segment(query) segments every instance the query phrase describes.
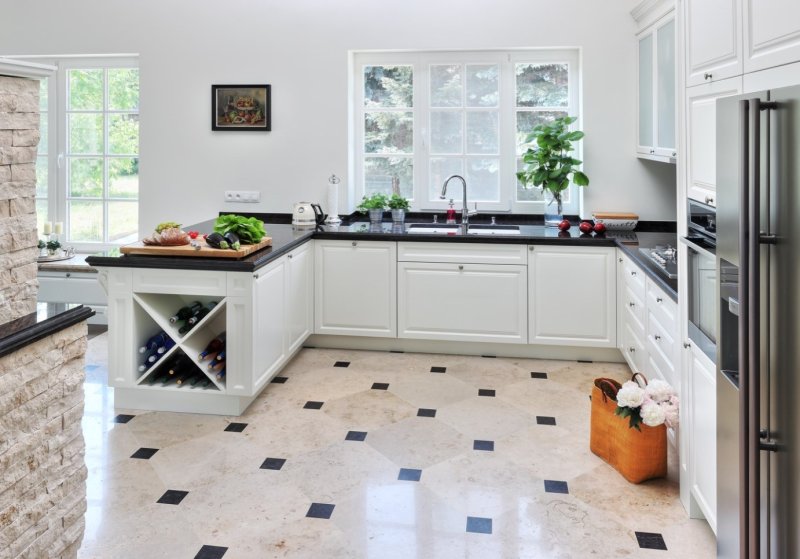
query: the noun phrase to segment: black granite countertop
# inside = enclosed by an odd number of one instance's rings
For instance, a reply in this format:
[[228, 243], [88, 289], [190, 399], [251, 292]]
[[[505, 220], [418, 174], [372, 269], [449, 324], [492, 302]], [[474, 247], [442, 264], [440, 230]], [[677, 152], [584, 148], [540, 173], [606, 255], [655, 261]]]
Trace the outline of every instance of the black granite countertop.
[[81, 305], [58, 303], [37, 303], [37, 311], [13, 321], [0, 325], [0, 356], [6, 355], [43, 338], [51, 335], [89, 318], [95, 314], [91, 308]]
[[[378, 226], [363, 221], [336, 227], [325, 226], [309, 229], [297, 228], [287, 223], [265, 223], [267, 234], [272, 237], [272, 246], [238, 260], [209, 258], [123, 255], [117, 250], [93, 254], [86, 259], [87, 263], [96, 267], [133, 267], [175, 269], [188, 269], [250, 272], [259, 269], [278, 257], [292, 250], [310, 239], [407, 241], [405, 242], [440, 242], [506, 244], [539, 244], [573, 246], [599, 246], [620, 247], [673, 298], [677, 301], [677, 282], [666, 278], [657, 271], [655, 265], [645, 259], [638, 249], [670, 244], [677, 246], [677, 236], [674, 232], [622, 231], [609, 231], [602, 235], [581, 235], [574, 225], [567, 233], [540, 225], [519, 225], [520, 234], [508, 235], [481, 235], [465, 234], [460, 230], [448, 234], [434, 233], [408, 233], [409, 222], [400, 227], [386, 221]], [[214, 219], [183, 228], [196, 230], [202, 233], [210, 233], [213, 229]]]

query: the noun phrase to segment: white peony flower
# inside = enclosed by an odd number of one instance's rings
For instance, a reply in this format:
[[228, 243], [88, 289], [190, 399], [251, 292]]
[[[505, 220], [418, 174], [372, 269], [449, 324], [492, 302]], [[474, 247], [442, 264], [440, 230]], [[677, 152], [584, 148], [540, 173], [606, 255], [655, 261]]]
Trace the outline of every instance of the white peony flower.
[[666, 422], [668, 426], [677, 429], [679, 425], [679, 400], [677, 396], [673, 395], [668, 402], [660, 404], [664, 410], [666, 418]]
[[621, 407], [626, 407], [635, 408], [641, 405], [644, 399], [644, 390], [636, 383], [632, 381], [628, 381], [623, 384], [617, 394], [617, 404]]
[[655, 427], [663, 424], [666, 418], [665, 410], [658, 404], [652, 401], [647, 401], [642, 406], [640, 410], [640, 415], [644, 424], [648, 426]]
[[670, 385], [664, 381], [659, 379], [654, 379], [648, 383], [645, 389], [645, 393], [649, 398], [658, 403], [669, 401], [670, 397], [674, 395], [674, 391]]

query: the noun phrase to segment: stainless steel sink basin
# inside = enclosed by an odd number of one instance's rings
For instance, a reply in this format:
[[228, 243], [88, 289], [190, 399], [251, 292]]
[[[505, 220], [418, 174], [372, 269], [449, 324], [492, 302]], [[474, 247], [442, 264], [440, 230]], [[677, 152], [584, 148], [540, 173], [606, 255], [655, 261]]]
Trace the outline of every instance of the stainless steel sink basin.
[[[427, 224], [410, 224], [407, 229], [408, 233], [453, 235], [462, 233], [462, 226], [457, 224], [437, 224], [429, 223]], [[467, 234], [472, 235], [520, 235], [520, 230], [518, 225], [477, 224], [468, 226]]]

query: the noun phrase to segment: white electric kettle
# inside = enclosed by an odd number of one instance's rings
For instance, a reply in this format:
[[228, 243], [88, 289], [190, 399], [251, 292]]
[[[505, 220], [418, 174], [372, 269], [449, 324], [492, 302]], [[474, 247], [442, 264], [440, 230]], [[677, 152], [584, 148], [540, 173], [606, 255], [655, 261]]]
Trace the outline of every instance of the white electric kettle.
[[294, 204], [292, 216], [292, 225], [299, 226], [314, 226], [323, 224], [326, 216], [323, 212], [320, 205], [307, 202], [299, 202]]

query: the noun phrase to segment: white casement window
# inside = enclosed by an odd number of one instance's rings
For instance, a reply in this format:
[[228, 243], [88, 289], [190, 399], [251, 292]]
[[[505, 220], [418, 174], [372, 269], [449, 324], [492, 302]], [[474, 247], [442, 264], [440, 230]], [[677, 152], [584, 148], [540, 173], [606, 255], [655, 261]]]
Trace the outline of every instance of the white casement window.
[[[541, 213], [543, 206], [541, 190], [522, 188], [515, 176], [521, 162], [524, 139], [536, 124], [566, 115], [579, 116], [580, 82], [579, 53], [577, 49], [532, 49], [503, 51], [362, 52], [353, 53], [353, 123], [352, 146], [356, 202], [365, 194], [380, 192], [390, 193], [393, 178], [399, 179], [400, 193], [411, 199], [413, 210], [442, 210], [452, 198], [459, 208], [462, 197], [461, 184], [456, 180], [448, 187], [446, 200], [439, 198], [445, 178], [453, 174], [463, 175], [467, 182], [469, 207], [476, 203], [479, 210]], [[580, 213], [580, 194], [572, 186], [565, 196], [565, 213]], [[576, 158], [582, 158], [579, 145]]]
[[41, 82], [40, 98], [41, 118], [41, 138], [38, 151], [36, 203], [38, 228], [42, 231], [44, 222], [63, 223], [62, 245], [74, 247], [79, 250], [92, 250], [133, 242], [138, 239], [139, 155], [139, 75], [137, 59], [110, 57], [92, 59], [76, 58], [36, 60], [56, 65], [59, 69], [55, 75]]

